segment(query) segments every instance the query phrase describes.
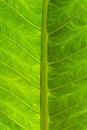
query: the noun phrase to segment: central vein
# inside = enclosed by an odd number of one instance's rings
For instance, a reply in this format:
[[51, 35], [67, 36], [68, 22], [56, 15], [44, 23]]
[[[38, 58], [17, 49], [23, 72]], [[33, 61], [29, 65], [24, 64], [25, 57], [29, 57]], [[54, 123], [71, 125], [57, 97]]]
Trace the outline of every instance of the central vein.
[[41, 51], [42, 52], [41, 59], [41, 130], [48, 130], [48, 68], [47, 53], [47, 41], [48, 37], [47, 30], [47, 10], [48, 2], [47, 0], [43, 0], [42, 13], [42, 33], [41, 38], [42, 42], [41, 47], [42, 48]]

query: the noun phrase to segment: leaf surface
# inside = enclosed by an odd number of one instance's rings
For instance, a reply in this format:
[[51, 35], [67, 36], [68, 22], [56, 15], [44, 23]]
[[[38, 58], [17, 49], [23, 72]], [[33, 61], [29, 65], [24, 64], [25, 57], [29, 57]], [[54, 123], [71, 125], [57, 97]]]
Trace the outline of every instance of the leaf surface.
[[[63, 130], [87, 130], [87, 68], [87, 0], [47, 0], [49, 1], [43, 0], [0, 0], [0, 130]], [[40, 120], [43, 125], [44, 126], [40, 126]], [[42, 10], [42, 2], [44, 6]], [[44, 124], [50, 126], [45, 127]]]
[[49, 96], [48, 101], [50, 121], [49, 122], [49, 130], [86, 130], [87, 128], [87, 124], [86, 126], [87, 120], [87, 69], [87, 1], [85, 0], [50, 0], [48, 4], [48, 61], [49, 65], [48, 70], [48, 78]]
[[33, 1], [35, 0], [0, 0], [0, 130], [40, 130], [40, 73], [41, 41], [41, 19], [42, 15], [41, 10], [42, 6], [41, 4], [41, 0]]

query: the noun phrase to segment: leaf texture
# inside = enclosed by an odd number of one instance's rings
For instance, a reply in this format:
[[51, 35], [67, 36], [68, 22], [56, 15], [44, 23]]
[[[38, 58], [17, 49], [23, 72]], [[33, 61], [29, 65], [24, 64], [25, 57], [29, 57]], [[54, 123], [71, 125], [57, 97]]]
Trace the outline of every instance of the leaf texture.
[[41, 28], [42, 12], [41, 13], [42, 4], [41, 6], [42, 1], [40, 0], [35, 0], [37, 1], [31, 0], [0, 0], [0, 130], [40, 130], [40, 75], [41, 43]]
[[87, 128], [87, 76], [87, 1], [85, 0], [50, 0], [48, 4], [48, 56], [48, 65], [49, 63], [48, 72], [48, 81], [49, 95], [48, 99], [49, 113], [49, 130], [86, 130]]
[[[46, 1], [38, 0], [0, 0], [0, 130], [86, 130], [87, 128], [87, 65], [87, 0], [50, 0]], [[40, 113], [44, 116], [43, 122], [46, 123], [47, 119], [46, 118], [49, 113], [49, 128], [47, 129], [43, 129], [40, 125]], [[48, 113], [41, 113], [42, 111], [41, 109], [46, 110], [39, 107], [42, 106], [47, 108], [48, 104]], [[46, 2], [46, 6], [47, 10], [44, 8], [42, 13], [42, 3]], [[44, 75], [44, 79], [41, 79], [42, 68]], [[42, 81], [43, 83], [43, 89], [39, 87]], [[39, 96], [43, 94], [44, 99], [42, 100]], [[44, 100], [46, 99], [47, 93], [48, 93], [48, 101]], [[46, 90], [43, 92], [39, 91], [41, 90]], [[42, 44], [48, 44], [46, 45], [42, 46]], [[40, 52], [44, 50], [45, 53]], [[48, 87], [48, 91], [47, 90], [45, 87]], [[47, 27], [43, 27], [44, 24]], [[45, 80], [48, 83], [44, 83]], [[44, 17], [41, 15], [45, 14]], [[42, 65], [43, 68], [39, 67]], [[46, 47], [44, 49], [41, 47]], [[45, 59], [40, 59], [43, 57]], [[46, 24], [47, 19], [47, 26]], [[45, 101], [47, 102], [41, 102]]]

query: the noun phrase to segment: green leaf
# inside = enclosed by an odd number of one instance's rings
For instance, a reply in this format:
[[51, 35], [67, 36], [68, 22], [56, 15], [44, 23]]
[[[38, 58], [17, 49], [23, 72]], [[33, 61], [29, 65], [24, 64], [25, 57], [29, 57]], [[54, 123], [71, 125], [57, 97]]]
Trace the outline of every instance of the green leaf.
[[49, 130], [86, 130], [87, 128], [87, 123], [86, 125], [87, 119], [87, 1], [85, 0], [50, 0], [48, 6], [48, 20], [47, 18], [48, 24], [48, 61], [49, 65], [48, 70], [48, 77], [49, 97], [48, 101], [50, 121], [49, 122]]
[[0, 0], [0, 130], [87, 130], [87, 67], [87, 0], [23, 0]]
[[41, 0], [34, 1], [34, 0], [4, 0], [0, 0], [0, 130], [40, 130], [40, 68], [41, 46], [41, 19], [42, 15], [41, 10], [42, 6], [41, 5]]

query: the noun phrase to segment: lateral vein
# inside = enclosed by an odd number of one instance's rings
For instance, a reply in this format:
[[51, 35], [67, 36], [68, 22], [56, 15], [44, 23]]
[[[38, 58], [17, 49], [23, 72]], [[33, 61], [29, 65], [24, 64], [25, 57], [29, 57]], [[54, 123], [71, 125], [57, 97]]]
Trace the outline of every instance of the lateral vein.
[[2, 113], [12, 121], [20, 127], [25, 130], [27, 130], [27, 128], [23, 128], [25, 127], [10, 117], [7, 113], [0, 109], [1, 114]]
[[32, 86], [33, 87], [38, 89], [39, 91], [38, 85], [32, 83], [30, 80], [26, 79], [26, 77], [24, 76], [19, 72], [7, 64], [0, 61], [0, 65], [1, 64], [8, 68], [14, 72], [26, 81], [30, 83]]
[[7, 35], [0, 32], [1, 35], [7, 39], [20, 48], [25, 52], [35, 61], [40, 64], [40, 60], [39, 62], [31, 53], [28, 52], [30, 51], [28, 51], [22, 46], [20, 44], [9, 37]]
[[3, 2], [13, 10], [23, 19], [29, 24], [31, 25], [38, 30], [41, 31], [41, 28], [37, 26], [34, 24], [24, 16], [16, 9], [14, 7], [4, 0], [2, 0]]
[[27, 103], [17, 96], [11, 92], [7, 90], [4, 88], [0, 87], [0, 89], [9, 94], [13, 97], [20, 101], [22, 103], [29, 108], [35, 112], [39, 114], [41, 114], [39, 112], [34, 109], [31, 105]]
[[72, 20], [76, 19], [76, 18], [87, 10], [87, 8], [82, 9], [79, 13], [76, 14], [78, 15], [75, 15], [65, 23], [61, 25], [61, 26], [54, 30], [50, 32], [49, 31], [49, 35], [51, 35], [60, 30], [71, 22]]

